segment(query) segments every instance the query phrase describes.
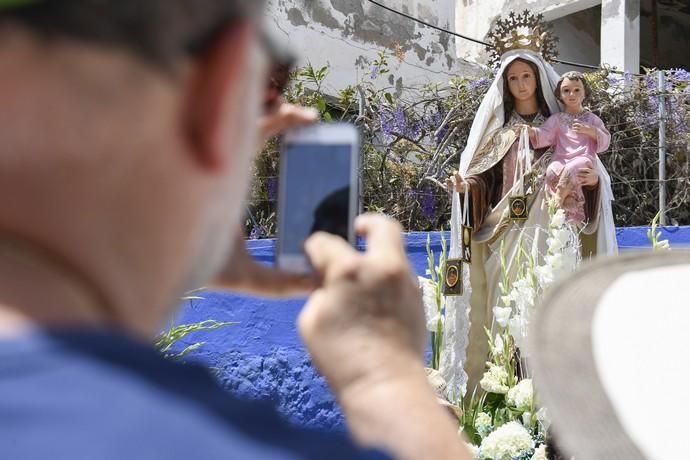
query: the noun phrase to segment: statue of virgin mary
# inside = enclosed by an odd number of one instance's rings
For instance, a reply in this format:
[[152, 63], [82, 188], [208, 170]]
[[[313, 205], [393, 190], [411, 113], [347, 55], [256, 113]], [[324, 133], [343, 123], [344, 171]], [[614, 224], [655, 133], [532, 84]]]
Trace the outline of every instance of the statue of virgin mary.
[[[554, 93], [559, 76], [547, 60], [554, 54], [552, 38], [545, 32], [540, 18], [526, 14], [499, 22], [500, 27], [491, 34], [497, 66], [496, 76], [485, 96], [474, 119], [466, 145], [461, 155], [458, 171], [449, 180], [452, 194], [451, 243], [450, 258], [460, 257], [460, 226], [465, 225], [473, 229], [471, 262], [463, 274], [465, 286], [464, 295], [445, 298], [446, 318], [440, 370], [450, 389], [456, 396], [473, 393], [483, 375], [489, 351], [489, 344], [485, 329], [492, 330], [493, 308], [498, 304], [503, 276], [515, 276], [517, 256], [521, 243], [538, 248], [537, 254], [544, 254], [550, 217], [543, 190], [544, 171], [550, 156], [550, 151], [530, 152], [531, 168], [527, 169], [518, 159], [519, 131], [517, 125], [539, 126], [552, 114], [559, 112], [562, 108]], [[580, 178], [585, 192], [587, 224], [580, 230], [582, 257], [616, 252], [617, 248], [611, 203], [613, 198], [609, 176], [603, 164], [598, 159], [595, 168], [582, 168]], [[525, 220], [512, 219], [509, 207], [512, 197], [525, 195], [528, 212]], [[502, 37], [499, 32], [511, 30]]]

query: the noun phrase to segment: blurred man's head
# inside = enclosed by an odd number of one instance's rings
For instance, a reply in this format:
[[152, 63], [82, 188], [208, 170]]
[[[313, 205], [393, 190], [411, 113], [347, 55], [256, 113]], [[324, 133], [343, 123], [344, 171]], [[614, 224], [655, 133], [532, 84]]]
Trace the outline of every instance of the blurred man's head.
[[[62, 277], [89, 287], [111, 318], [147, 333], [156, 327], [176, 295], [205, 283], [225, 260], [240, 216], [257, 138], [256, 127], [266, 64], [251, 17], [261, 2], [254, 0], [43, 0], [0, 0], [0, 179], [0, 241], [29, 242]], [[8, 294], [0, 302], [11, 305], [18, 298]], [[11, 2], [20, 6], [3, 8]]]

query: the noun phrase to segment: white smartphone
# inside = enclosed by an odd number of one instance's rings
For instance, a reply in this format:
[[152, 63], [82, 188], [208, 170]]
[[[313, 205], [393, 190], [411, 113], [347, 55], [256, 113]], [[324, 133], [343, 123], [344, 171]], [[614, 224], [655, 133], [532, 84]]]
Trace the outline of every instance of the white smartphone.
[[355, 239], [353, 222], [358, 210], [359, 135], [355, 126], [344, 123], [330, 123], [310, 126], [291, 131], [285, 135], [281, 151], [278, 206], [278, 247], [276, 261], [279, 268], [296, 273], [308, 273], [311, 268], [303, 249], [305, 240], [315, 231], [324, 231], [340, 236], [354, 245]]

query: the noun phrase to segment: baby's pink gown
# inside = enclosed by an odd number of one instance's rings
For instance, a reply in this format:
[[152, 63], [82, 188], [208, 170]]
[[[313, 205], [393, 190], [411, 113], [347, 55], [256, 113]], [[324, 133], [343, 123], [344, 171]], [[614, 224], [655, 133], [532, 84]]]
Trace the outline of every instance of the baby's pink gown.
[[[564, 210], [569, 221], [580, 224], [585, 223], [584, 196], [578, 175], [578, 171], [583, 167], [596, 168], [596, 155], [607, 150], [610, 143], [611, 136], [600, 118], [591, 112], [585, 111], [577, 115], [571, 115], [563, 112], [552, 115], [541, 127], [535, 128], [536, 138], [532, 144], [534, 148], [555, 147], [550, 163], [547, 168], [545, 184], [546, 192], [555, 195], [557, 190], [561, 197], [561, 206]], [[578, 134], [572, 128], [572, 123], [576, 121], [593, 126], [597, 132], [597, 139], [595, 140], [585, 134]]]

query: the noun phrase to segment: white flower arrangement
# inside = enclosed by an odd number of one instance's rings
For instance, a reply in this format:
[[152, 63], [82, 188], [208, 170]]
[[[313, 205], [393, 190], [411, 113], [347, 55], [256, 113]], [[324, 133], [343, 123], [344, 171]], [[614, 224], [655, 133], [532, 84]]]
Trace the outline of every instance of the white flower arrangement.
[[[499, 284], [501, 295], [493, 309], [495, 326], [499, 330], [487, 330], [491, 354], [488, 368], [479, 384], [486, 394], [473, 396], [461, 420], [466, 434], [472, 443], [480, 445], [478, 458], [485, 460], [520, 459], [544, 460], [545, 450], [543, 444], [549, 423], [543, 408], [538, 407], [528, 367], [523, 360], [528, 359], [526, 346], [527, 333], [539, 299], [555, 281], [576, 268], [580, 261], [579, 236], [573, 226], [566, 221], [564, 212], [551, 206], [549, 210], [551, 217], [548, 228], [530, 242], [529, 249], [522, 244], [511, 264], [506, 264], [506, 256], [502, 247], [500, 256], [503, 269], [503, 278]], [[546, 243], [546, 253], [540, 253], [540, 241]]]
[[506, 396], [506, 402], [515, 408], [522, 411], [528, 411], [532, 410], [533, 404], [533, 387], [531, 379], [523, 379], [514, 387], [509, 390]]
[[485, 460], [511, 460], [533, 450], [535, 444], [529, 432], [520, 424], [516, 422], [509, 422], [497, 429], [483, 440], [479, 449], [479, 458]]
[[489, 393], [501, 394], [505, 394], [509, 391], [508, 382], [508, 373], [503, 366], [491, 365], [484, 375], [480, 382], [480, 387]]

